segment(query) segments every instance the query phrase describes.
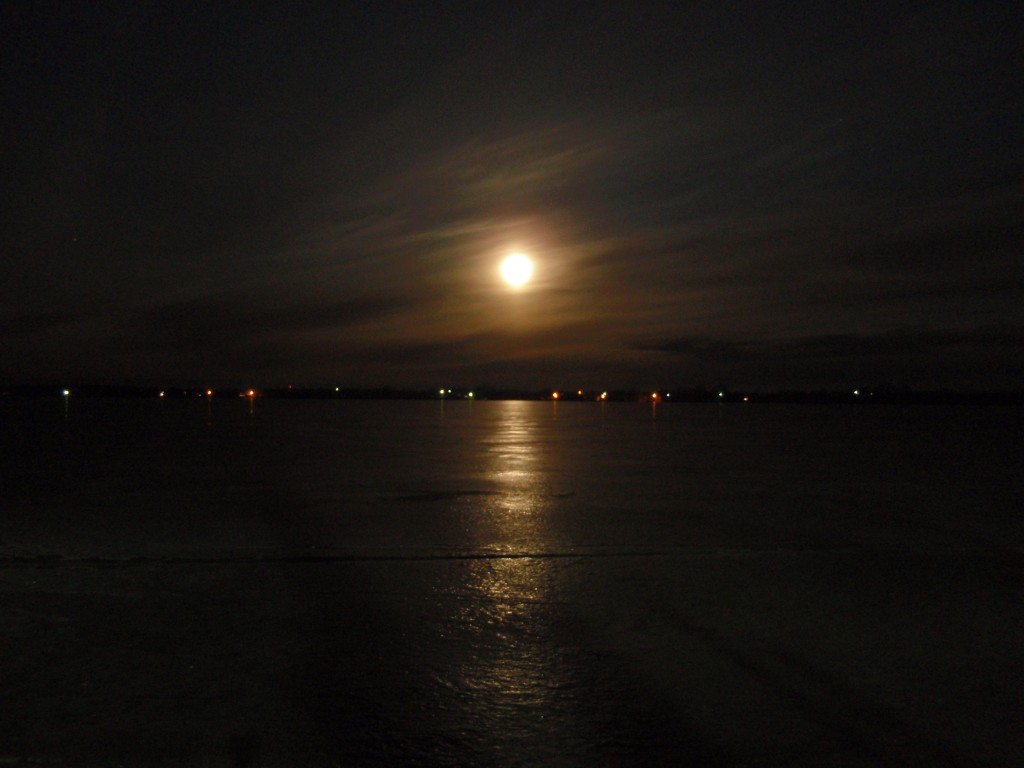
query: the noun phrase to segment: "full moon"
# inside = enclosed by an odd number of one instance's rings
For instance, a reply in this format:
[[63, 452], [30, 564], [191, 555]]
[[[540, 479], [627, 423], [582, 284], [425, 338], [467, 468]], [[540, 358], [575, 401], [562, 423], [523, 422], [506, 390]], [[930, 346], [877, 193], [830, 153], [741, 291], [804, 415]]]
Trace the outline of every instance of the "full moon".
[[500, 267], [501, 274], [506, 283], [512, 287], [517, 288], [524, 286], [530, 279], [533, 273], [533, 265], [531, 261], [525, 254], [519, 253], [514, 253], [505, 258]]

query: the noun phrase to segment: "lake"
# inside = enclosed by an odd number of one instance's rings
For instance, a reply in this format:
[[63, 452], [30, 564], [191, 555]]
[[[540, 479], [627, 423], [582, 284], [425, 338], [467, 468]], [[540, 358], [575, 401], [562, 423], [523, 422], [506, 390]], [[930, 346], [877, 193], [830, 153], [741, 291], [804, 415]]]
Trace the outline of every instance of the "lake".
[[1022, 408], [1012, 407], [496, 402], [70, 399], [0, 399], [0, 611], [5, 627], [0, 665], [0, 760], [38, 765], [697, 765], [1016, 765], [1024, 763], [1024, 527], [1020, 521]]

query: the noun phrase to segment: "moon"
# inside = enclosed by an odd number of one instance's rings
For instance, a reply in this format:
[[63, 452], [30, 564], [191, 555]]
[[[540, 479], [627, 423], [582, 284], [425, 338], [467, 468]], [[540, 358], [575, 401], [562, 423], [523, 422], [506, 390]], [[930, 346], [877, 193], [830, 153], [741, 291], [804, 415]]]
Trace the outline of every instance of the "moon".
[[502, 262], [500, 266], [501, 275], [507, 284], [514, 288], [521, 288], [531, 279], [534, 269], [532, 261], [525, 254], [519, 253], [513, 253], [506, 257]]

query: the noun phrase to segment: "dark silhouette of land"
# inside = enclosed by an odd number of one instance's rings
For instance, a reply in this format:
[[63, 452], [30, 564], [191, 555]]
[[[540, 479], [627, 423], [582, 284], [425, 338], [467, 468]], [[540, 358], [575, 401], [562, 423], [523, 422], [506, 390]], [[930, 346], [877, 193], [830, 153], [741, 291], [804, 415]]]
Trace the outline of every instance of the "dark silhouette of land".
[[782, 390], [768, 391], [674, 387], [599, 391], [552, 387], [525, 389], [486, 387], [453, 387], [442, 391], [438, 389], [364, 388], [301, 386], [276, 386], [261, 388], [171, 386], [161, 387], [132, 385], [86, 384], [65, 386], [49, 383], [44, 384], [0, 386], [0, 398], [41, 397], [140, 398], [189, 399], [211, 398], [218, 399], [242, 398], [372, 400], [507, 400], [577, 402], [654, 402], [659, 404], [712, 402], [842, 404], [976, 404], [1011, 405], [1024, 403], [1024, 391], [1007, 391], [920, 390], [882, 387], [852, 390]]

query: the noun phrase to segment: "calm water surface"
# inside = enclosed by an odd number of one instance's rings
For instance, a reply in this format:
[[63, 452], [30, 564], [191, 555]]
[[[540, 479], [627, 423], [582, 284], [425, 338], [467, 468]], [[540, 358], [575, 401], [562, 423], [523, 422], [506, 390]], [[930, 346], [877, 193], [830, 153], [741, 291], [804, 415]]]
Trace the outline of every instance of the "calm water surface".
[[1020, 409], [606, 404], [520, 402], [184, 401], [2, 401], [0, 604], [8, 624], [0, 758], [96, 763], [252, 765], [383, 763], [508, 765], [755, 764], [1014, 764], [1022, 754], [1021, 639]]

